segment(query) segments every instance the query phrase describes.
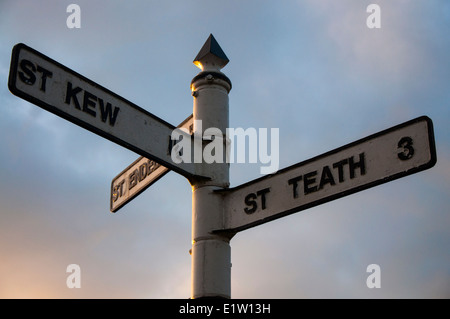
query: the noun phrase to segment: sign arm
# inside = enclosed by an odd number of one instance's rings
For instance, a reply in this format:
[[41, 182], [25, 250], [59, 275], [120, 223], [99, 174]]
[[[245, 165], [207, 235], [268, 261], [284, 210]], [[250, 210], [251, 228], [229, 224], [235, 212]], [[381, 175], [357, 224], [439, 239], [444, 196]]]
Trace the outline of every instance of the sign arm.
[[175, 163], [172, 159], [168, 145], [169, 138], [176, 128], [172, 125], [142, 108], [41, 53], [23, 44], [19, 43], [13, 47], [8, 85], [12, 93], [48, 111], [90, 131], [171, 169], [189, 179], [210, 179], [202, 175], [201, 166], [191, 162]]
[[432, 121], [429, 117], [423, 116], [379, 132], [302, 162], [293, 165], [283, 169], [274, 174], [265, 176], [233, 188], [215, 191], [224, 196], [225, 222], [224, 228], [215, 230], [216, 233], [229, 232], [237, 232], [340, 198], [403, 177], [428, 169], [434, 166], [437, 160]]
[[[112, 180], [111, 185], [110, 207], [110, 211], [115, 213], [126, 204], [136, 197], [153, 184], [168, 173], [170, 169], [153, 161], [141, 156], [126, 168]], [[192, 114], [179, 124], [178, 128], [183, 128], [188, 130], [191, 135], [193, 128], [193, 116]]]

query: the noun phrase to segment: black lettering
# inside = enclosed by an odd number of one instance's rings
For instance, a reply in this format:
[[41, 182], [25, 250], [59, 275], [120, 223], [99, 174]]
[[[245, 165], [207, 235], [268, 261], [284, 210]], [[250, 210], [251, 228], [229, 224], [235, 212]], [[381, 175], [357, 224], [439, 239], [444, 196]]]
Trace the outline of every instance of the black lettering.
[[257, 196], [261, 196], [261, 208], [262, 210], [266, 209], [266, 199], [265, 195], [270, 192], [270, 188], [266, 188], [262, 190], [261, 190], [256, 193]]
[[328, 166], [323, 167], [319, 185], [319, 189], [322, 189], [326, 184], [335, 185], [335, 183], [334, 178], [330, 169]]
[[157, 169], [160, 165], [157, 163], [151, 160], [150, 159], [147, 163], [147, 167], [148, 167], [147, 171], [147, 175], [149, 175]]
[[355, 178], [355, 171], [358, 167], [360, 169], [360, 173], [361, 175], [365, 175], [365, 160], [364, 153], [360, 153], [359, 156], [359, 162], [354, 162], [353, 155], [350, 159], [349, 157], [349, 163], [350, 177], [351, 179]]
[[302, 180], [302, 176], [299, 176], [288, 180], [288, 184], [291, 185], [293, 185], [293, 198], [298, 198], [298, 182]]
[[257, 204], [256, 200], [257, 196], [255, 193], [251, 193], [246, 196], [244, 201], [247, 206], [251, 206], [251, 208], [246, 207], [244, 210], [246, 214], [251, 214], [255, 212], [257, 208]]
[[113, 202], [116, 202], [119, 196], [118, 194], [118, 190], [119, 186], [117, 184], [115, 187], [114, 185], [112, 197]]
[[344, 180], [344, 173], [343, 166], [346, 164], [348, 164], [348, 161], [349, 160], [345, 159], [333, 164], [333, 168], [338, 168], [338, 179], [341, 184]]
[[66, 104], [70, 105], [71, 100], [73, 100], [74, 104], [77, 109], [81, 110], [81, 108], [78, 100], [76, 95], [83, 90], [79, 87], [76, 87], [74, 90], [72, 87], [72, 83], [68, 81], [67, 86], [65, 102]]
[[37, 69], [38, 72], [42, 73], [41, 80], [41, 85], [40, 90], [44, 92], [45, 92], [46, 88], [46, 83], [47, 77], [52, 78], [53, 73], [48, 70], [47, 70], [40, 66], [38, 66]]
[[[36, 69], [34, 65], [31, 61], [24, 59], [20, 61], [20, 68], [21, 68], [23, 72], [19, 72], [19, 77], [21, 81], [28, 85], [32, 85], [35, 83], [36, 79], [34, 72], [36, 72]], [[27, 76], [24, 75], [26, 74]]]
[[136, 170], [129, 174], [129, 190], [130, 190], [137, 185], [138, 181], [138, 178], [139, 172], [136, 168]]
[[115, 123], [120, 109], [119, 107], [115, 107], [113, 112], [111, 103], [107, 102], [105, 107], [103, 100], [99, 98], [98, 100], [100, 107], [101, 120], [105, 123], [109, 117], [109, 124], [113, 127]]
[[310, 185], [315, 183], [316, 181], [316, 180], [315, 176], [317, 175], [317, 171], [313, 171], [313, 172], [308, 173], [303, 176], [304, 186], [304, 195], [317, 191], [317, 186], [310, 186]]
[[147, 175], [150, 175], [154, 170], [154, 162], [152, 160], [148, 160], [147, 165]]
[[144, 164], [140, 165], [139, 170], [139, 182], [140, 182], [146, 178], [147, 174], [147, 172], [148, 168], [147, 163], [142, 163]]
[[112, 197], [113, 202], [116, 202], [123, 194], [123, 185], [125, 181], [126, 180], [121, 180], [118, 184], [114, 186]]
[[413, 143], [413, 141], [411, 137], [402, 137], [398, 143], [398, 148], [403, 148], [403, 151], [399, 153], [398, 154], [398, 158], [403, 161], [407, 160], [413, 157], [414, 153], [414, 148], [412, 147]]
[[119, 196], [120, 198], [123, 194], [123, 187], [125, 180], [122, 180], [119, 184], [120, 188], [119, 192]]
[[89, 114], [94, 117], [96, 117], [96, 111], [89, 108], [91, 107], [95, 108], [96, 104], [97, 98], [96, 96], [92, 94], [87, 91], [84, 92], [83, 107], [83, 111]]

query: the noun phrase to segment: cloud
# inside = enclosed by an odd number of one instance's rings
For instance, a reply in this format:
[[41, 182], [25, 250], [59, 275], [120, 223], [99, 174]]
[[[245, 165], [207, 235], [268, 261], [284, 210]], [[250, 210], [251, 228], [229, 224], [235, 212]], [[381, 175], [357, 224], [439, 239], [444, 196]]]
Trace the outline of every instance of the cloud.
[[[435, 123], [438, 163], [431, 170], [310, 209], [240, 233], [232, 239], [232, 297], [307, 298], [449, 297], [448, 223], [449, 173], [447, 85], [449, 77], [448, 41], [448, 5], [446, 1], [377, 1], [382, 11], [382, 29], [373, 31], [365, 26], [367, 1], [327, 1], [311, 0], [285, 3], [252, 1], [208, 2], [197, 8], [184, 1], [163, 3], [149, 2], [136, 7], [118, 0], [107, 6], [99, 2], [79, 1], [82, 11], [82, 29], [70, 31], [65, 25], [67, 0], [53, 6], [29, 1], [3, 1], [0, 5], [0, 66], [2, 110], [0, 121], [0, 204], [0, 248], [2, 252], [0, 297], [121, 298], [188, 298], [190, 287], [190, 268], [191, 188], [183, 177], [171, 172], [116, 214], [108, 213], [110, 180], [138, 156], [11, 95], [6, 86], [12, 45], [24, 42], [174, 124], [184, 119], [193, 109], [188, 83], [198, 71], [191, 61], [212, 31], [231, 60], [224, 71], [233, 83], [230, 99], [230, 125], [234, 127], [280, 127], [280, 168], [293, 164], [422, 114], [429, 114]], [[259, 166], [232, 164], [232, 186], [260, 177]], [[78, 262], [82, 271], [82, 289], [72, 291], [65, 286], [66, 266]], [[365, 284], [367, 264], [378, 263], [381, 267], [382, 289], [370, 291]]]
[[422, 60], [421, 48], [410, 39], [408, 27], [413, 27], [412, 23], [415, 15], [411, 4], [400, 1], [377, 1], [381, 11], [381, 29], [371, 29], [366, 26], [366, 19], [371, 14], [366, 12], [366, 8], [372, 2], [368, 1], [361, 1], [356, 4], [352, 1], [342, 1], [336, 2], [323, 0], [321, 1], [307, 1], [308, 5], [314, 9], [323, 23], [321, 27], [323, 31], [335, 45], [336, 51], [334, 51], [336, 58], [344, 60], [347, 66], [351, 67], [353, 72], [367, 76], [376, 75], [377, 77], [398, 78], [408, 74], [410, 70], [421, 66], [418, 62]]

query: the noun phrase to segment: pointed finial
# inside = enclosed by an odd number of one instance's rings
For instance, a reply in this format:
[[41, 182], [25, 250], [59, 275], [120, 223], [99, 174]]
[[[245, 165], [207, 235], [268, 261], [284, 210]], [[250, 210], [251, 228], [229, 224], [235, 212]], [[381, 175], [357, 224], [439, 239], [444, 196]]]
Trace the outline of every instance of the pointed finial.
[[218, 71], [226, 65], [229, 61], [229, 60], [212, 34], [210, 35], [201, 49], [194, 60], [193, 63], [203, 71], [213, 70]]

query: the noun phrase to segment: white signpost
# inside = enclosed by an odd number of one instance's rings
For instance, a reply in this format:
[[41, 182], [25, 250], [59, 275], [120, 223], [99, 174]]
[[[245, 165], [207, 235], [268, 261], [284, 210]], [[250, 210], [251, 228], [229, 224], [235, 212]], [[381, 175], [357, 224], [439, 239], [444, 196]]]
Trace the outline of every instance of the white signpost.
[[[112, 180], [111, 189], [110, 208], [111, 212], [116, 212], [125, 205], [170, 171], [168, 168], [144, 157], [140, 157]], [[193, 116], [191, 115], [180, 124], [177, 128], [184, 128], [190, 131], [193, 129]]]
[[263, 177], [234, 188], [218, 191], [224, 195], [225, 218], [223, 231], [236, 232], [351, 194], [384, 183], [430, 168], [436, 163], [436, 158], [432, 122], [428, 117], [420, 117], [410, 121], [372, 135], [321, 155], [281, 170], [275, 174]]
[[[188, 178], [192, 187], [192, 273], [191, 298], [218, 297], [231, 298], [231, 249], [229, 242], [237, 232], [368, 188], [430, 168], [437, 162], [432, 123], [428, 117], [423, 116], [367, 137], [334, 150], [234, 188], [229, 188], [229, 163], [184, 162], [174, 163], [171, 156], [173, 145], [171, 135], [175, 127], [101, 86], [23, 44], [18, 44], [13, 49], [10, 73], [8, 85], [12, 93], [47, 110], [135, 152], [142, 156], [112, 180], [110, 210], [115, 212], [163, 176], [170, 169]], [[231, 81], [220, 70], [230, 61], [211, 34], [193, 62], [203, 70], [191, 81], [191, 88], [194, 99], [193, 115], [179, 125], [184, 128], [193, 127], [190, 133], [184, 132], [183, 137], [201, 149], [207, 147], [208, 137], [203, 135], [206, 130], [213, 129], [225, 132], [228, 127], [228, 94], [231, 89]]]
[[137, 153], [145, 157], [153, 160], [189, 178], [199, 177], [199, 165], [184, 162], [177, 164], [172, 161], [169, 148], [171, 134], [175, 127], [145, 110], [33, 49], [23, 44], [18, 44], [13, 48], [10, 75], [8, 85], [12, 93], [57, 115]]

